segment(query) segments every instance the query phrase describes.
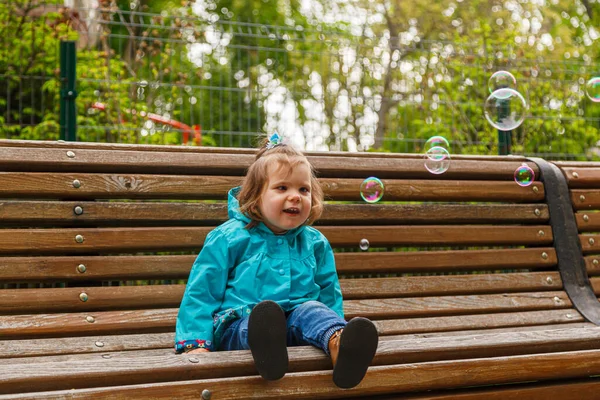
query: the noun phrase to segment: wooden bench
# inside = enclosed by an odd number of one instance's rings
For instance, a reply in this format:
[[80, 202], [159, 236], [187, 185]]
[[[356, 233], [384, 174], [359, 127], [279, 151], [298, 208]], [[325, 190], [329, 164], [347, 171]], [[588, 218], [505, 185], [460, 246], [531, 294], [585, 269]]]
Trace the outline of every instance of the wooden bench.
[[[94, 398], [297, 399], [361, 397], [379, 399], [559, 399], [593, 398], [600, 389], [600, 350], [600, 328], [586, 320], [567, 295], [561, 277], [582, 255], [566, 258], [555, 237], [556, 200], [570, 213], [569, 199], [547, 196], [540, 180], [524, 188], [513, 182], [513, 172], [525, 161], [539, 175], [537, 164], [518, 157], [453, 157], [449, 171], [441, 175], [428, 174], [419, 155], [368, 153], [309, 153], [329, 201], [317, 226], [334, 246], [347, 317], [364, 316], [374, 320], [382, 337], [376, 358], [363, 382], [352, 390], [340, 390], [331, 381], [331, 363], [320, 350], [310, 347], [290, 348], [290, 371], [281, 381], [267, 382], [258, 377], [249, 351], [175, 355], [173, 348], [175, 318], [189, 270], [209, 231], [226, 219], [226, 190], [237, 185], [253, 158], [253, 150], [46, 142], [0, 141], [0, 285], [0, 398]], [[369, 175], [382, 179], [386, 189], [382, 202], [367, 205], [359, 196], [359, 185]], [[369, 252], [358, 249], [362, 238], [370, 242]], [[590, 271], [600, 271], [591, 259]]]

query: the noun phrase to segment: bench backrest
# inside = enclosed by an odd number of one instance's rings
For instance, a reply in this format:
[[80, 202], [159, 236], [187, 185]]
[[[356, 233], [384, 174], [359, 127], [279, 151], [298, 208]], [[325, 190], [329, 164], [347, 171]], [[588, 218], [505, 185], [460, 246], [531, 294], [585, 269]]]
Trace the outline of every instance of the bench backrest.
[[[1, 141], [0, 146], [0, 201], [0, 286], [0, 338], [56, 337], [78, 335], [162, 332], [172, 334], [187, 275], [207, 233], [226, 219], [226, 193], [238, 183], [253, 159], [252, 150], [149, 146]], [[322, 219], [316, 224], [337, 251], [336, 257], [347, 317], [361, 315], [375, 319], [383, 335], [548, 324], [584, 321], [572, 306], [562, 287], [542, 182], [522, 188], [513, 181], [514, 172], [526, 160], [516, 157], [453, 157], [448, 172], [437, 176], [426, 171], [422, 156], [375, 153], [308, 153], [317, 170], [328, 200]], [[369, 176], [379, 177], [386, 186], [382, 201], [371, 205], [360, 199], [359, 186]], [[358, 247], [363, 238], [371, 245], [367, 252]], [[528, 165], [538, 174], [537, 166], [529, 161]]]

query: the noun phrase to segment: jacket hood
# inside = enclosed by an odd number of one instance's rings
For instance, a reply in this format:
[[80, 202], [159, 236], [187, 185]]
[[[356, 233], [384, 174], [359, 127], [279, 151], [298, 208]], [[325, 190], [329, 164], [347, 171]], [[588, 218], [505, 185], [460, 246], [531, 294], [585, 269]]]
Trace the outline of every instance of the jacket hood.
[[[239, 203], [237, 197], [238, 194], [241, 189], [241, 185], [232, 189], [228, 193], [228, 218], [233, 219], [239, 220], [247, 224], [251, 222], [251, 218], [250, 218], [242, 213], [239, 208]], [[284, 234], [276, 236], [284, 236], [292, 238], [296, 236], [306, 228], [306, 225], [302, 225], [297, 228], [288, 231]], [[260, 231], [271, 235], [275, 235], [263, 222], [259, 222], [257, 226], [251, 229], [256, 229]]]

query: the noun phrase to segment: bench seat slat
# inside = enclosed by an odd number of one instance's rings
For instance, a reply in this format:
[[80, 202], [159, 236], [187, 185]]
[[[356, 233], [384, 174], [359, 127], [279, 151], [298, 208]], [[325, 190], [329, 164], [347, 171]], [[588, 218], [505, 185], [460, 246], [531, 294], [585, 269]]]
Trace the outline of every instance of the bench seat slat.
[[[196, 254], [188, 255], [81, 256], [0, 257], [0, 282], [49, 282], [119, 280], [187, 279]], [[555, 249], [548, 247], [540, 248], [475, 250], [420, 251], [404, 252], [379, 252], [374, 260], [368, 252], [335, 253], [336, 265], [339, 274], [370, 273], [414, 273], [445, 272], [532, 269], [549, 269], [557, 264]], [[82, 264], [86, 267], [85, 273], [78, 272], [76, 267]], [[461, 260], [460, 264], [455, 263], [457, 259]]]
[[[213, 227], [140, 227], [136, 228], [79, 228], [51, 229], [0, 229], [1, 254], [41, 254], [101, 252], [152, 251], [179, 250], [199, 250], [207, 234]], [[371, 247], [381, 246], [412, 245], [430, 246], [435, 245], [489, 245], [493, 246], [512, 245], [547, 245], [552, 243], [552, 231], [548, 225], [523, 226], [473, 225], [450, 226], [440, 225], [426, 225], [422, 226], [349, 226], [341, 230], [337, 227], [323, 226], [318, 228], [334, 246], [348, 246], [357, 247], [363, 238], [368, 239]], [[83, 236], [83, 242], [79, 243], [75, 240], [77, 235]]]
[[570, 190], [571, 196], [571, 204], [575, 210], [596, 210], [600, 209], [600, 190], [588, 190], [574, 189]]
[[590, 212], [586, 211], [580, 211], [575, 214], [576, 221], [578, 228], [578, 232], [596, 232], [600, 231], [600, 213], [594, 211]]
[[[72, 173], [40, 173], [0, 172], [0, 178], [4, 184], [0, 188], [0, 198], [55, 198], [78, 199], [118, 199], [226, 199], [229, 189], [241, 184], [241, 177], [217, 176], [140, 175]], [[434, 182], [423, 180], [411, 180], [381, 179], [385, 186], [384, 200], [405, 201], [484, 201], [539, 202], [544, 200], [543, 183], [537, 182], [525, 188], [508, 181], [439, 180]], [[349, 179], [320, 178], [327, 200], [338, 200], [362, 201], [359, 191], [363, 179]], [[75, 179], [81, 183], [78, 189], [72, 185]]]
[[[12, 339], [55, 337], [107, 334], [122, 334], [146, 332], [152, 333], [161, 332], [174, 332], [178, 309], [174, 308], [116, 311], [108, 311], [84, 313], [28, 314], [0, 316], [0, 333], [3, 338]], [[573, 309], [530, 311], [494, 314], [492, 318], [483, 314], [384, 320], [374, 321], [381, 335], [425, 333], [491, 328], [531, 326], [535, 325], [580, 322], [584, 321], [583, 317]], [[88, 317], [93, 317], [92, 323], [88, 321]]]
[[[0, 314], [59, 312], [64, 311], [102, 311], [124, 309], [161, 308], [178, 307], [186, 285], [151, 285], [147, 286], [134, 286], [40, 289], [8, 289], [0, 290]], [[566, 308], [571, 305], [564, 292], [554, 291], [545, 292], [525, 292], [494, 294], [442, 296], [349, 300], [344, 302], [344, 310], [347, 318], [362, 316], [376, 318], [412, 317], [492, 312], [523, 311]], [[82, 293], [86, 294], [87, 301], [79, 300]]]
[[[231, 154], [206, 152], [201, 155], [191, 152], [174, 152], [138, 151], [78, 149], [72, 158], [67, 156], [67, 149], [15, 147], [0, 146], [0, 168], [12, 171], [67, 171], [100, 172], [154, 173], [190, 175], [199, 174], [242, 175], [254, 159], [254, 155], [239, 152]], [[321, 176], [350, 177], [366, 177], [376, 174], [382, 178], [401, 175], [413, 178], [427, 178], [432, 176], [423, 166], [423, 160], [420, 156], [404, 157], [380, 157], [376, 155], [369, 157], [357, 157], [351, 154], [345, 155], [343, 164], [335, 156], [310, 154], [309, 159]], [[515, 170], [524, 162], [516, 160], [491, 161], [479, 158], [470, 159], [460, 157], [453, 160], [452, 168], [445, 175], [450, 179], [459, 176], [465, 176], [469, 179], [475, 179], [479, 177], [512, 180]], [[538, 177], [538, 169], [535, 163], [528, 163]]]
[[401, 297], [424, 296], [438, 296], [519, 292], [551, 290], [561, 290], [562, 282], [558, 272], [539, 272], [535, 273], [483, 274], [423, 276], [347, 279], [340, 280], [344, 300], [359, 299]]
[[[60, 338], [52, 338], [21, 340], [10, 340], [0, 341], [0, 358], [14, 358], [93, 353], [101, 353], [123, 351], [157, 349], [173, 349], [175, 332], [167, 332], [165, 333], [157, 333], [122, 335], [117, 334], [109, 335], [79, 336]], [[462, 331], [451, 331], [422, 334], [412, 334], [394, 335], [380, 336], [380, 340], [406, 340], [414, 338], [420, 339], [424, 337], [430, 338], [434, 337], [459, 336], [481, 334], [501, 333], [523, 331], [532, 332], [538, 330], [548, 330], [569, 328], [574, 329], [594, 327], [592, 323], [581, 322], [577, 323], [546, 325], [539, 325], [503, 328]]]
[[[109, 379], [113, 385], [219, 378], [236, 376], [235, 390], [247, 379], [261, 379], [242, 377], [256, 374], [249, 350], [188, 356], [175, 355], [171, 349], [157, 349], [136, 351], [114, 352], [103, 354], [83, 354], [63, 356], [33, 357], [5, 359], [0, 367], [0, 391], [7, 393], [91, 387]], [[507, 359], [515, 357], [526, 363], [544, 353], [543, 358], [564, 356], [565, 352], [577, 352], [571, 356], [593, 371], [600, 370], [600, 361], [596, 360], [590, 364], [586, 355], [599, 353], [600, 341], [600, 328], [573, 328], [496, 333], [485, 333], [450, 336], [440, 340], [436, 337], [381, 341], [376, 356], [364, 382], [367, 386], [371, 379], [370, 375], [390, 364], [398, 364], [417, 369], [428, 363], [445, 364], [443, 360], [450, 360], [460, 366], [461, 361], [473, 363], [474, 367], [484, 364], [492, 371], [482, 372], [478, 379], [492, 375], [500, 369], [489, 365], [492, 360], [502, 363], [498, 356]], [[330, 362], [322, 351], [311, 347], [289, 348], [290, 358], [290, 373], [280, 381], [267, 384], [263, 381], [258, 385], [267, 388], [281, 383], [296, 372], [311, 371], [311, 387], [317, 376], [326, 375], [332, 388]], [[524, 374], [531, 368], [522, 366], [514, 371]], [[419, 385], [421, 380], [413, 378], [406, 385]], [[221, 398], [218, 391], [212, 389], [214, 385], [209, 385], [214, 396]], [[190, 357], [201, 359], [199, 363], [189, 362]], [[446, 379], [439, 379], [443, 375], [438, 371], [438, 381], [446, 383]], [[288, 382], [284, 388], [291, 388]]]
[[[109, 225], [125, 225], [129, 226], [142, 225], [214, 225], [227, 221], [227, 205], [223, 203], [106, 202], [74, 201], [19, 201], [5, 200], [0, 208], [0, 222], [19, 224], [69, 225], [84, 226], [92, 224], [96, 226]], [[509, 205], [499, 204], [427, 204], [326, 204], [318, 225], [342, 223], [346, 225], [355, 224], [409, 224], [492, 223], [546, 223], [550, 219], [546, 204]], [[80, 206], [84, 213], [78, 215], [73, 211]]]
[[585, 166], [587, 167], [565, 167], [561, 168], [564, 174], [567, 179], [568, 184], [570, 188], [600, 188], [600, 167]]

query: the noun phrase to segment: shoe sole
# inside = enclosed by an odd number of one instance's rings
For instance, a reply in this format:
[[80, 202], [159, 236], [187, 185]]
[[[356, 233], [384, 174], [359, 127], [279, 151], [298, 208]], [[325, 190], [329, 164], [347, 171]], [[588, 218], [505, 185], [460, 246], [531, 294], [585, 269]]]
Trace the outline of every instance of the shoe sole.
[[265, 379], [271, 381], [281, 379], [287, 371], [288, 367], [287, 338], [287, 326], [284, 312], [278, 304], [272, 301], [263, 301], [254, 307], [250, 314], [248, 324], [248, 341], [255, 365], [260, 375]]
[[346, 326], [342, 332], [339, 349], [338, 358], [333, 370], [333, 382], [340, 388], [348, 389], [357, 386], [363, 379], [369, 367], [376, 352], [378, 344], [378, 335], [377, 330], [373, 323], [369, 320], [361, 317], [355, 317]]

